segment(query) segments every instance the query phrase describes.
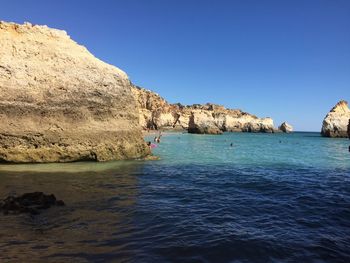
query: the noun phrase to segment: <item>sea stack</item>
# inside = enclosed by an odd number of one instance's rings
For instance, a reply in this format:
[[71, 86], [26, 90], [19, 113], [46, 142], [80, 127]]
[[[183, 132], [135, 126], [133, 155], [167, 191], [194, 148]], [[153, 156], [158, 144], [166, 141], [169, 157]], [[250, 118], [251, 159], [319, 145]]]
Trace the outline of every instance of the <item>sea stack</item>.
[[342, 100], [336, 104], [326, 116], [323, 121], [322, 129], [321, 131], [321, 135], [327, 137], [341, 137], [345, 138], [348, 137], [348, 125], [350, 117], [350, 110], [346, 101]]
[[79, 45], [70, 38], [65, 31], [53, 29], [28, 23], [21, 25], [13, 23], [0, 22], [0, 161], [17, 163], [56, 162], [66, 162], [92, 160], [97, 161], [137, 158], [147, 155], [149, 150], [143, 139], [139, 123], [139, 118], [135, 100], [131, 91], [131, 84], [127, 76], [123, 71], [96, 58], [84, 47]]
[[289, 124], [287, 122], [283, 122], [279, 127], [279, 130], [285, 133], [289, 133], [293, 132], [293, 127]]

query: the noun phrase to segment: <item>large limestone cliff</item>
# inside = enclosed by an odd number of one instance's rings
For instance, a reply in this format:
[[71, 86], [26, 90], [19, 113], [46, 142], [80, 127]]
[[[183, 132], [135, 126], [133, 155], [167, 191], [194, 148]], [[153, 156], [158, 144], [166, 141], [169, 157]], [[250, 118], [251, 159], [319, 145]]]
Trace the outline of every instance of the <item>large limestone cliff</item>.
[[223, 106], [212, 104], [206, 104], [204, 105], [196, 104], [189, 106], [184, 106], [180, 104], [170, 104], [157, 94], [151, 91], [138, 87], [134, 87], [133, 92], [139, 106], [140, 122], [141, 126], [145, 129], [184, 129], [191, 133], [199, 133], [220, 134], [225, 131], [254, 132], [274, 132], [275, 129], [272, 118], [260, 118], [240, 110], [227, 109]]
[[122, 71], [97, 59], [85, 48], [76, 43], [63, 31], [27, 23], [20, 25], [12, 23], [0, 22], [0, 161], [7, 162], [66, 162], [82, 160], [91, 160], [102, 161], [142, 157], [149, 153], [149, 149], [144, 143], [140, 129], [138, 112], [134, 98], [131, 91], [131, 84], [126, 74]]
[[329, 137], [348, 137], [347, 130], [348, 125], [350, 118], [350, 110], [346, 101], [342, 100], [337, 103], [326, 116], [323, 121], [322, 129], [321, 132], [322, 136]]

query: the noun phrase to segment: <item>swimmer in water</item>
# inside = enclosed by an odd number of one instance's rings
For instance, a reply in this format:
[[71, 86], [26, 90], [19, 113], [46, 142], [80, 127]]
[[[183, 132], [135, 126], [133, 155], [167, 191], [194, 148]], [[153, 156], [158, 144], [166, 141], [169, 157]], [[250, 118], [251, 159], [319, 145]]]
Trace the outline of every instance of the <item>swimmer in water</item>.
[[160, 130], [158, 137], [155, 138], [155, 142], [160, 143], [160, 139], [162, 135], [162, 133]]

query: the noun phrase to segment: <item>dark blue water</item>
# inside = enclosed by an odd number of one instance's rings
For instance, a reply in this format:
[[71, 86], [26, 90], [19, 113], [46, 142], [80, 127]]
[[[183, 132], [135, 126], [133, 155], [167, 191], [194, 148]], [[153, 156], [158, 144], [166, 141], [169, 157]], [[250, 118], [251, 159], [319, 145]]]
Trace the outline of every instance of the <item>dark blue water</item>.
[[[349, 140], [320, 138], [317, 134], [274, 135], [230, 134], [220, 137], [171, 134], [165, 135], [156, 152], [162, 156], [162, 161], [148, 162], [139, 161], [102, 164], [81, 164], [2, 167], [0, 173], [0, 194], [4, 196], [11, 192], [20, 193], [37, 190], [53, 193], [68, 204], [63, 208], [53, 208], [37, 216], [0, 216], [0, 261], [11, 261], [80, 262], [350, 262], [350, 155], [347, 151]], [[261, 145], [255, 150], [248, 150], [252, 144]], [[317, 147], [317, 151], [305, 153], [305, 149], [311, 149]], [[228, 146], [231, 141], [235, 141], [233, 149]], [[264, 156], [257, 158], [259, 152], [264, 152]], [[302, 142], [296, 150], [295, 146], [298, 141]], [[251, 155], [245, 153], [251, 151]]]

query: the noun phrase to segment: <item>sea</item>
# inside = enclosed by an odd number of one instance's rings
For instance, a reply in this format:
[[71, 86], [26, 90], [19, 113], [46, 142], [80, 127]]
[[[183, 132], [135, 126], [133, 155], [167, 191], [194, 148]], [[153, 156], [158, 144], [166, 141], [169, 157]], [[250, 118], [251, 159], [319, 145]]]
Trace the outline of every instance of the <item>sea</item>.
[[[151, 161], [138, 160], [101, 163], [38, 164], [24, 165], [0, 165], [0, 200], [9, 195], [37, 191], [52, 194], [66, 203], [65, 207], [53, 207], [43, 211], [38, 215], [0, 215], [0, 262], [218, 262], [350, 262], [350, 139], [322, 138], [319, 133], [305, 132], [267, 134], [261, 133], [225, 133], [221, 135], [198, 135], [176, 132], [163, 134], [161, 141], [153, 150], [153, 154], [159, 156], [161, 160]], [[153, 135], [144, 137], [146, 141], [153, 141]]]

